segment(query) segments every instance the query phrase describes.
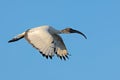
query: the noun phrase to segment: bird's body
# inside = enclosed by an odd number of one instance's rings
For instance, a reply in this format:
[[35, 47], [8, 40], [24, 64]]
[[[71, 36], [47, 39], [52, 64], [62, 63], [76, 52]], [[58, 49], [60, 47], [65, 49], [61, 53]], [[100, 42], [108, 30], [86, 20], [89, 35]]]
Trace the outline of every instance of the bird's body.
[[64, 59], [68, 58], [68, 52], [62, 39], [59, 35], [59, 34], [64, 33], [77, 33], [82, 34], [86, 39], [86, 36], [82, 33], [76, 30], [70, 29], [72, 28], [67, 28], [63, 30], [57, 30], [50, 26], [42, 26], [38, 27], [29, 29], [26, 31], [18, 35], [9, 41], [9, 42], [13, 42], [18, 40], [22, 38], [25, 38], [30, 44], [38, 50], [39, 50], [40, 53], [47, 58], [49, 57], [52, 58], [54, 54], [55, 54], [61, 58], [62, 60], [62, 58]]

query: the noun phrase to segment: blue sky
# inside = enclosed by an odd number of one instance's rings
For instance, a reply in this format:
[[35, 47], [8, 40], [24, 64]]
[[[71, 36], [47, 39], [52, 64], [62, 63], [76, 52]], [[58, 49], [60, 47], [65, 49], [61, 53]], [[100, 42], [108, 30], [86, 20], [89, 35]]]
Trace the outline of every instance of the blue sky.
[[[0, 35], [1, 33], [0, 44], [1, 44], [0, 49], [1, 47], [0, 54], [0, 80], [120, 80], [120, 44], [120, 36], [119, 38], [120, 30], [120, 1], [118, 0], [58, 0], [5, 0], [1, 0], [0, 3], [0, 22], [1, 30]], [[60, 59], [56, 57], [53, 58], [53, 60], [48, 59], [48, 60], [42, 57], [37, 50], [36, 50], [29, 44], [23, 39], [19, 41], [14, 43], [8, 44], [7, 41], [16, 35], [30, 28], [39, 26], [41, 25], [50, 25], [57, 29], [62, 29], [67, 27], [71, 27], [75, 29], [79, 30], [87, 35], [88, 39], [86, 40], [81, 36], [77, 34], [63, 35], [61, 35], [65, 43], [68, 50], [71, 55], [69, 60], [65, 61]]]

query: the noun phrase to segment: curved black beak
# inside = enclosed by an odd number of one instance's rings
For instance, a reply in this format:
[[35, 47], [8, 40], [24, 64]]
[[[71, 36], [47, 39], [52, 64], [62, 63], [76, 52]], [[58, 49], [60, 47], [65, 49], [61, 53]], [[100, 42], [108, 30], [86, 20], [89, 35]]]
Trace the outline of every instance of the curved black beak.
[[80, 34], [86, 39], [87, 39], [86, 35], [81, 32], [77, 30], [72, 29], [71, 28], [70, 33], [76, 33]]

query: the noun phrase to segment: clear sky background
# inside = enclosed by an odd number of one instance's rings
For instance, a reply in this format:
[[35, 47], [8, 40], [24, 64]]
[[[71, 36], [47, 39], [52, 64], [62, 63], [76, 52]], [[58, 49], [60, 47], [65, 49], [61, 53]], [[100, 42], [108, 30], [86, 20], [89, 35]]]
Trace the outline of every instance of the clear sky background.
[[[0, 36], [1, 34], [0, 42], [1, 46], [0, 47], [0, 80], [120, 80], [120, 0], [0, 0]], [[67, 27], [71, 27], [80, 31], [87, 35], [88, 39], [85, 39], [81, 36], [77, 34], [71, 34], [61, 35], [65, 43], [68, 50], [71, 55], [67, 61], [61, 60], [55, 56], [52, 60], [42, 57], [36, 49], [35, 49], [23, 39], [17, 42], [9, 44], [6, 42], [18, 34], [30, 28], [39, 26], [41, 25], [50, 25], [57, 29], [63, 29]]]

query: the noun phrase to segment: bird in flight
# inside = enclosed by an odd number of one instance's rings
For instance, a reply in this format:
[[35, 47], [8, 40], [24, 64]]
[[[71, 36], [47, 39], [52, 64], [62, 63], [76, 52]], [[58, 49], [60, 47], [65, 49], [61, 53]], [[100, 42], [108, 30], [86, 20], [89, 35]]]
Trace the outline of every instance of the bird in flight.
[[65, 59], [68, 58], [68, 54], [69, 55], [65, 45], [62, 39], [59, 34], [65, 34], [63, 33], [67, 34], [72, 33], [76, 33], [80, 34], [86, 39], [88, 38], [81, 32], [77, 30], [71, 29], [73, 28], [68, 28], [61, 30], [57, 30], [55, 29], [51, 26], [44, 25], [39, 27], [29, 29], [24, 32], [20, 34], [8, 41], [8, 43], [14, 42], [19, 40], [23, 38], [24, 38], [34, 47], [45, 57], [48, 59], [48, 58], [52, 59], [52, 58], [55, 54], [61, 59], [67, 60]]

